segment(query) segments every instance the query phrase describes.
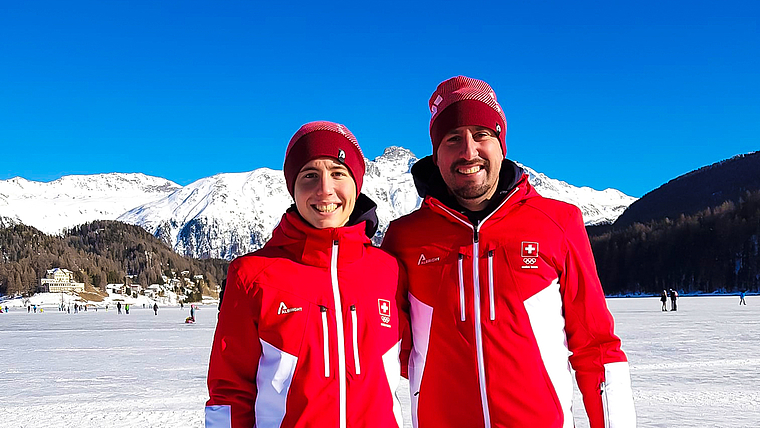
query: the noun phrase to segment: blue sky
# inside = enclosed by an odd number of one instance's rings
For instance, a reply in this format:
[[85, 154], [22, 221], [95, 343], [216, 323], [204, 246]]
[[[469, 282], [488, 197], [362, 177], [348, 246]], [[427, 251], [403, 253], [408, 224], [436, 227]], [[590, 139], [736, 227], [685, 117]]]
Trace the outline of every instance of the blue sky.
[[570, 184], [601, 189], [612, 187], [637, 197], [684, 173], [735, 155], [760, 150], [760, 7], [756, 1], [558, 2], [537, 1], [463, 2], [360, 2], [336, 3], [225, 1], [51, 1], [5, 2], [0, 23], [0, 180], [17, 176], [45, 182], [67, 175], [112, 172], [138, 172], [163, 177], [183, 185], [217, 173], [249, 171], [261, 167], [281, 169], [287, 141], [302, 123], [327, 119], [345, 124], [355, 133], [368, 159], [379, 156], [387, 145], [404, 146], [420, 157], [430, 154], [427, 99], [440, 81], [461, 74], [490, 82], [506, 112], [508, 157]]

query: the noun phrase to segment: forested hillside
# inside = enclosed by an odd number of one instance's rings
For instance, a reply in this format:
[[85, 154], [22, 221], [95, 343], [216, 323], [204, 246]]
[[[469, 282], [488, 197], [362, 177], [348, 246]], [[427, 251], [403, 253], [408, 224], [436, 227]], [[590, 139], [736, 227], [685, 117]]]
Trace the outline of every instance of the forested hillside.
[[601, 280], [606, 294], [629, 293], [657, 293], [670, 288], [685, 292], [712, 292], [717, 290], [734, 291], [743, 289], [760, 291], [760, 191], [744, 193], [736, 202], [728, 201], [716, 207], [704, 209], [692, 215], [681, 215], [675, 218], [665, 218], [644, 224], [635, 223], [623, 229], [614, 229], [590, 238]]
[[760, 190], [760, 151], [737, 156], [696, 170], [678, 177], [648, 193], [630, 205], [614, 223], [616, 229], [626, 228], [636, 222], [645, 223], [667, 217], [675, 218], [681, 214], [692, 215], [706, 208], [719, 205], [726, 201], [738, 202], [746, 193]]
[[0, 294], [30, 293], [34, 291], [47, 270], [58, 267], [74, 271], [76, 280], [103, 291], [107, 283], [138, 283], [144, 286], [154, 283], [163, 283], [162, 276], [172, 277], [187, 270], [189, 276], [203, 275], [205, 285], [213, 291], [224, 277], [229, 261], [214, 259], [199, 260], [180, 256], [171, 250], [168, 246], [139, 227], [115, 221], [96, 221], [70, 229], [61, 236], [46, 235], [33, 227], [22, 225], [0, 228]]

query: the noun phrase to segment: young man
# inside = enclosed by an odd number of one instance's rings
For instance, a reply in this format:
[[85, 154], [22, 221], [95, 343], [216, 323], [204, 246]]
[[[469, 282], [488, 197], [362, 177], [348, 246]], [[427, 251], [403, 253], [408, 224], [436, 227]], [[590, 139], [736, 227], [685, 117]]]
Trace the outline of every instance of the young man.
[[531, 426], [540, 428], [572, 426], [573, 366], [592, 428], [636, 426], [628, 363], [613, 328], [579, 208], [539, 196], [529, 183], [527, 174], [506, 158], [506, 119], [491, 87], [484, 82], [459, 75], [440, 84], [430, 99], [432, 155], [418, 161], [411, 170], [423, 202], [422, 208], [391, 223], [382, 247], [399, 258], [408, 272], [413, 336], [413, 347], [409, 368], [414, 426], [419, 428]]

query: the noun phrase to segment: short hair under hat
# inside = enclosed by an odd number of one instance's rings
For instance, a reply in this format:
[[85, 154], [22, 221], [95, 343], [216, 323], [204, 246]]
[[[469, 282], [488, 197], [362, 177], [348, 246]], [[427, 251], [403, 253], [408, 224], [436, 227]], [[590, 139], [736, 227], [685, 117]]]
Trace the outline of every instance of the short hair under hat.
[[321, 157], [330, 157], [335, 159], [346, 167], [351, 174], [356, 184], [357, 197], [361, 190], [365, 168], [364, 156], [355, 137], [347, 127], [337, 123], [326, 121], [317, 121], [303, 124], [291, 139], [286, 151], [283, 170], [288, 191], [293, 198], [296, 179], [303, 166], [312, 160]]
[[433, 149], [433, 159], [437, 164], [437, 151], [445, 135], [453, 129], [463, 126], [482, 126], [495, 131], [500, 142], [503, 154], [506, 158], [506, 118], [493, 90], [486, 82], [464, 76], [456, 76], [439, 84], [429, 101], [429, 108], [431, 113], [430, 132]]

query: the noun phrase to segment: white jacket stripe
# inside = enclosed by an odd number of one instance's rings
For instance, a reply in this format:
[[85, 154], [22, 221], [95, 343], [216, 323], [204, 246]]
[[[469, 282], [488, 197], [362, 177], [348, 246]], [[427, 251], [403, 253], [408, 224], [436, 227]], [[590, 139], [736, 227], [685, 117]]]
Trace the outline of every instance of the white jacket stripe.
[[604, 414], [608, 416], [605, 426], [612, 428], [636, 428], [636, 417], [630, 378], [629, 364], [626, 361], [604, 364], [605, 372], [605, 379], [603, 391], [604, 396], [602, 402], [606, 406]]
[[280, 427], [286, 413], [287, 397], [296, 367], [298, 358], [279, 349], [260, 339], [262, 350], [257, 373], [257, 393], [255, 406], [256, 422], [256, 428], [273, 428]]
[[573, 389], [572, 374], [569, 358], [570, 354], [564, 328], [565, 322], [558, 279], [555, 279], [549, 286], [527, 299], [524, 303], [543, 362], [558, 398], [563, 412], [563, 428], [570, 428], [574, 427], [572, 412]]
[[414, 428], [418, 428], [417, 412], [420, 387], [426, 363], [433, 312], [433, 308], [423, 303], [410, 293], [408, 296], [410, 304], [410, 313], [411, 317], [415, 321], [411, 324], [413, 341], [413, 347], [411, 352], [408, 370], [409, 374], [412, 422]]
[[346, 398], [347, 394], [346, 373], [345, 340], [344, 334], [343, 315], [340, 290], [338, 279], [338, 241], [334, 241], [332, 248], [330, 271], [336, 318], [337, 332], [338, 364], [339, 408], [339, 428], [346, 428], [347, 422], [347, 407]]
[[229, 405], [214, 405], [205, 407], [205, 428], [231, 428], [231, 409]]
[[396, 392], [400, 381], [400, 359], [399, 355], [400, 351], [400, 342], [398, 342], [385, 353], [382, 357], [383, 364], [389, 387], [389, 391], [393, 404], [393, 412], [398, 428], [402, 428], [403, 424], [401, 405]]

